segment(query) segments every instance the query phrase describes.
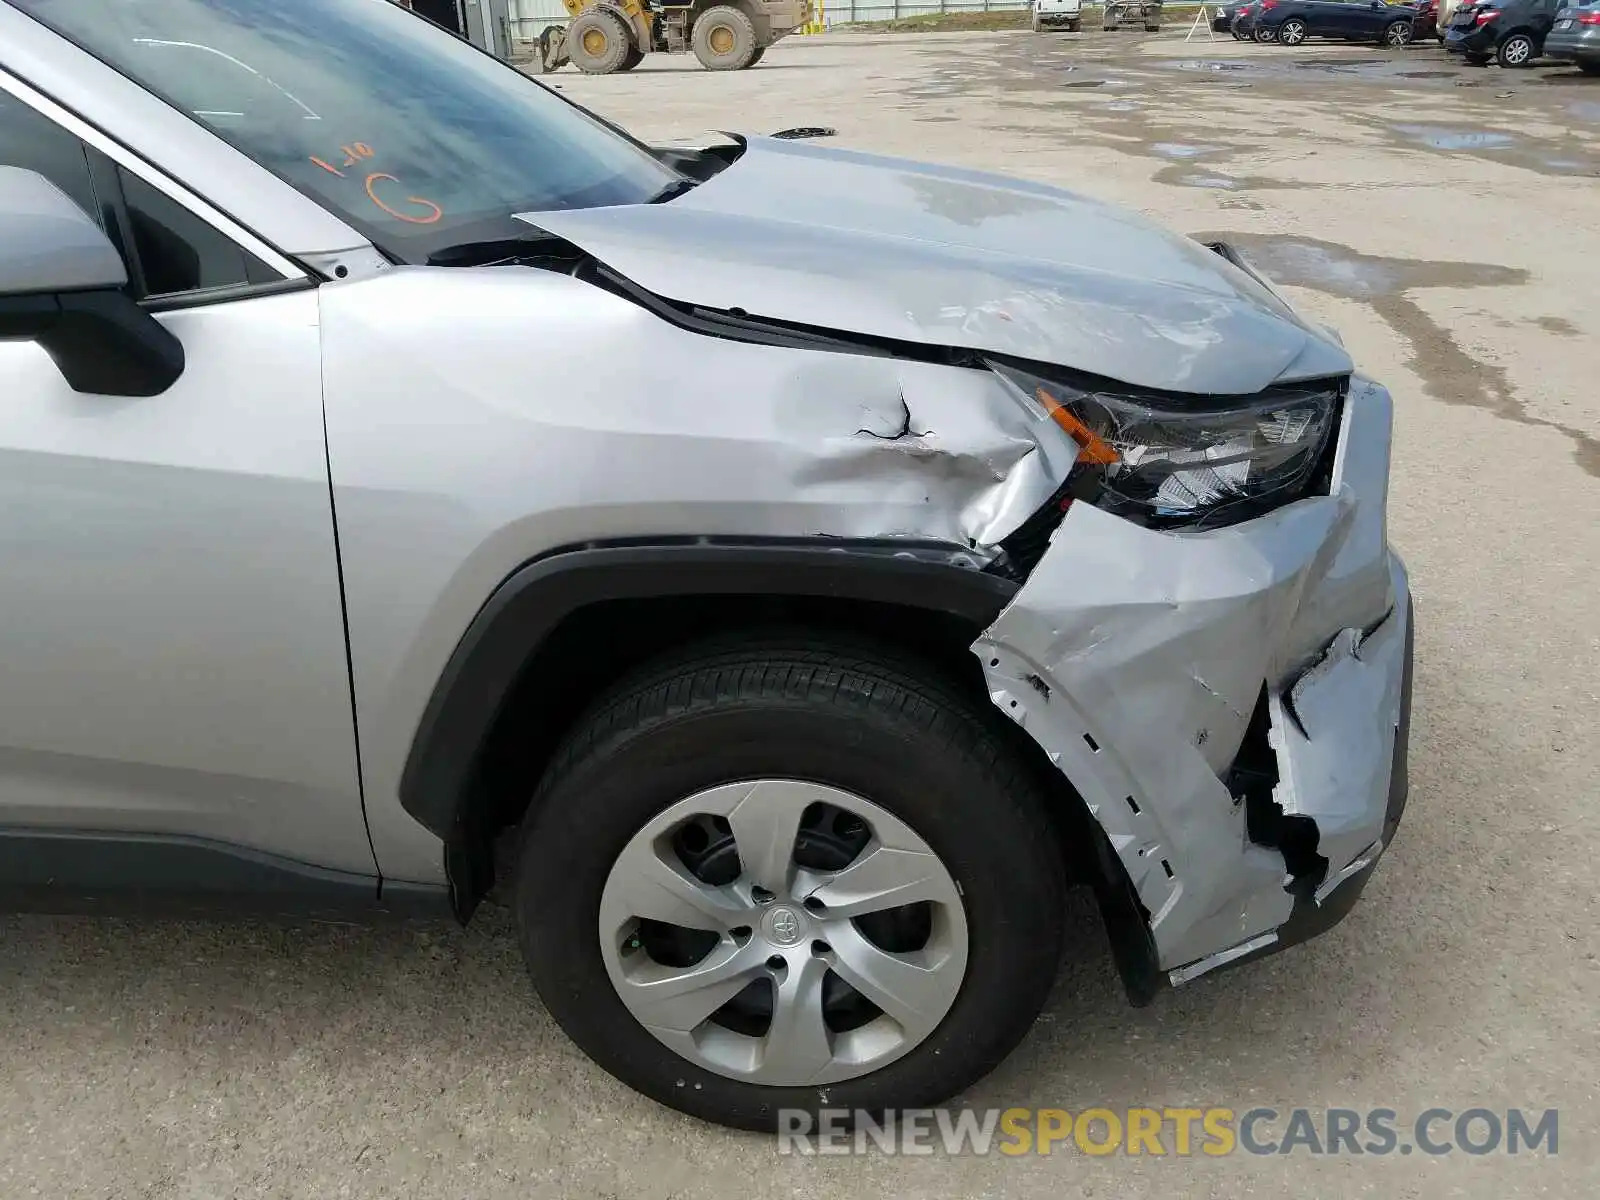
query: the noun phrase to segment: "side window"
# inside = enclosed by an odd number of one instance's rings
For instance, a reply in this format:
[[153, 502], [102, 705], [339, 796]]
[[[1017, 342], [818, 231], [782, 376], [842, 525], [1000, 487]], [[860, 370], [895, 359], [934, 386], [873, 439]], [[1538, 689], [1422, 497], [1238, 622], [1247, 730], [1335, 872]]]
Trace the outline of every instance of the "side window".
[[103, 225], [104, 221], [85, 147], [79, 140], [6, 92], [0, 90], [0, 164], [34, 170], [51, 181]]
[[273, 271], [171, 198], [133, 174], [118, 167], [117, 174], [125, 204], [127, 224], [145, 296], [156, 297], [271, 281], [279, 277]]
[[7, 93], [0, 90], [0, 164], [33, 169], [52, 181], [103, 226], [124, 255], [136, 299], [172, 300], [190, 293], [276, 281], [277, 273], [174, 200], [130, 172], [116, 166], [55, 123]]

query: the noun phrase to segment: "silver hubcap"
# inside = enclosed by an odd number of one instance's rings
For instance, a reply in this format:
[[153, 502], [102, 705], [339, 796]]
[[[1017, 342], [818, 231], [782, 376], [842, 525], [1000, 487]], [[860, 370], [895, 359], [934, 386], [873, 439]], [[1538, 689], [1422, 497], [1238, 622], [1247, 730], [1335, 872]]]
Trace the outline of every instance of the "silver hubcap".
[[1531, 48], [1527, 42], [1517, 39], [1506, 46], [1505, 56], [1508, 62], [1515, 63], [1520, 63], [1528, 59]]
[[1291, 45], [1299, 44], [1303, 37], [1303, 29], [1297, 25], [1292, 23], [1284, 27], [1280, 35], [1281, 40]]
[[789, 1086], [835, 1082], [869, 1073], [906, 1054], [933, 1032], [953, 1004], [965, 975], [969, 941], [961, 895], [947, 869], [918, 834], [880, 806], [838, 789], [792, 780], [760, 780], [721, 785], [682, 800], [655, 817], [630, 840], [612, 867], [601, 896], [598, 930], [608, 973], [626, 1007], [653, 1035], [680, 1055], [719, 1075], [761, 1084]]

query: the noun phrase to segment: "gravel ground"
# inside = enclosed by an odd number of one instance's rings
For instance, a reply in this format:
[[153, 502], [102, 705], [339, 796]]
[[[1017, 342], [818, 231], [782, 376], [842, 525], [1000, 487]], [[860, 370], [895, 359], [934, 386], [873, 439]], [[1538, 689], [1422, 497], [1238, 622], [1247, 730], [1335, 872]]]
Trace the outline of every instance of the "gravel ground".
[[1595, 681], [1600, 672], [1600, 404], [1593, 399], [1600, 285], [1600, 83], [1554, 67], [1519, 72], [1458, 67], [1431, 46], [1396, 55], [1322, 44], [1298, 49], [1192, 41], [1173, 34], [830, 36], [786, 40], [753, 72], [720, 76], [660, 55], [626, 77], [551, 77], [570, 96], [647, 135], [833, 125], [841, 145], [1010, 171], [1134, 206], [1188, 232], [1227, 234], [1286, 285], [1294, 302], [1340, 329], [1360, 364], [1394, 388], [1398, 408], [1391, 527], [1412, 569], [1419, 619], [1411, 807], [1399, 838], [1354, 915], [1321, 941], [1128, 1009], [1091, 910], [1077, 906], [1059, 991], [1028, 1042], [966, 1099], [981, 1106], [1276, 1106], [1561, 1108], [1559, 1155], [1222, 1158], [778, 1157], [770, 1140], [701, 1126], [638, 1098], [585, 1062], [532, 998], [504, 914], [491, 910], [467, 931], [0, 918], [0, 1197], [670, 1197], [858, 1197], [1127, 1195], [1595, 1196], [1600, 1190], [1596, 1124], [1600, 1053], [1595, 889], [1584, 880], [1600, 852], [1594, 809], [1600, 763]]

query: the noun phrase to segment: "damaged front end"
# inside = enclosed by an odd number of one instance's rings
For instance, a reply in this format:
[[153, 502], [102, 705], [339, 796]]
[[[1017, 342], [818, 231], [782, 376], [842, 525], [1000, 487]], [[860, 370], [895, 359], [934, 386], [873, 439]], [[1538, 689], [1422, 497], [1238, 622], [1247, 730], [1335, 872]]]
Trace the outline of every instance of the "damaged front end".
[[[1178, 985], [1218, 967], [1271, 952], [1325, 929], [1349, 910], [1394, 831], [1404, 799], [1412, 630], [1405, 568], [1387, 546], [1385, 519], [1392, 403], [1386, 389], [1358, 377], [1341, 388], [1329, 429], [1311, 462], [1273, 449], [1317, 417], [1293, 394], [1252, 409], [1266, 443], [1261, 487], [1185, 512], [1192, 489], [1174, 485], [1171, 459], [1151, 488], [1091, 479], [1085, 503], [1071, 503], [1021, 590], [975, 646], [995, 704], [1021, 726], [1066, 776], [1103, 832], [1101, 897], [1131, 999], [1143, 1003], [1163, 980]], [[1130, 457], [1129, 425], [1090, 422], [1075, 435], [1082, 465], [1097, 455]]]

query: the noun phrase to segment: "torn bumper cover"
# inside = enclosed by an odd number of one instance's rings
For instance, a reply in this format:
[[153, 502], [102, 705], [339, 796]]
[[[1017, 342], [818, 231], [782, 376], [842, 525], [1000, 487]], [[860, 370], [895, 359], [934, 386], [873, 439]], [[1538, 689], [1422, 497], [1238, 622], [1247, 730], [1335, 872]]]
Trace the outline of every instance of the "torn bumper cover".
[[[1179, 984], [1221, 966], [1266, 954], [1324, 930], [1348, 912], [1392, 837], [1403, 806], [1413, 632], [1407, 576], [1387, 543], [1385, 523], [1392, 400], [1383, 387], [1357, 377], [1348, 392], [1327, 494], [1304, 498], [1257, 519], [1211, 531], [1161, 532], [1126, 522], [1083, 503], [1072, 506], [1025, 585], [973, 649], [980, 657], [993, 700], [1043, 748], [1080, 795], [1125, 873], [1136, 921], [1108, 919], [1115, 941], [1131, 927], [1144, 939], [1145, 975]], [[1124, 944], [1117, 957], [1133, 999], [1143, 997]]]

